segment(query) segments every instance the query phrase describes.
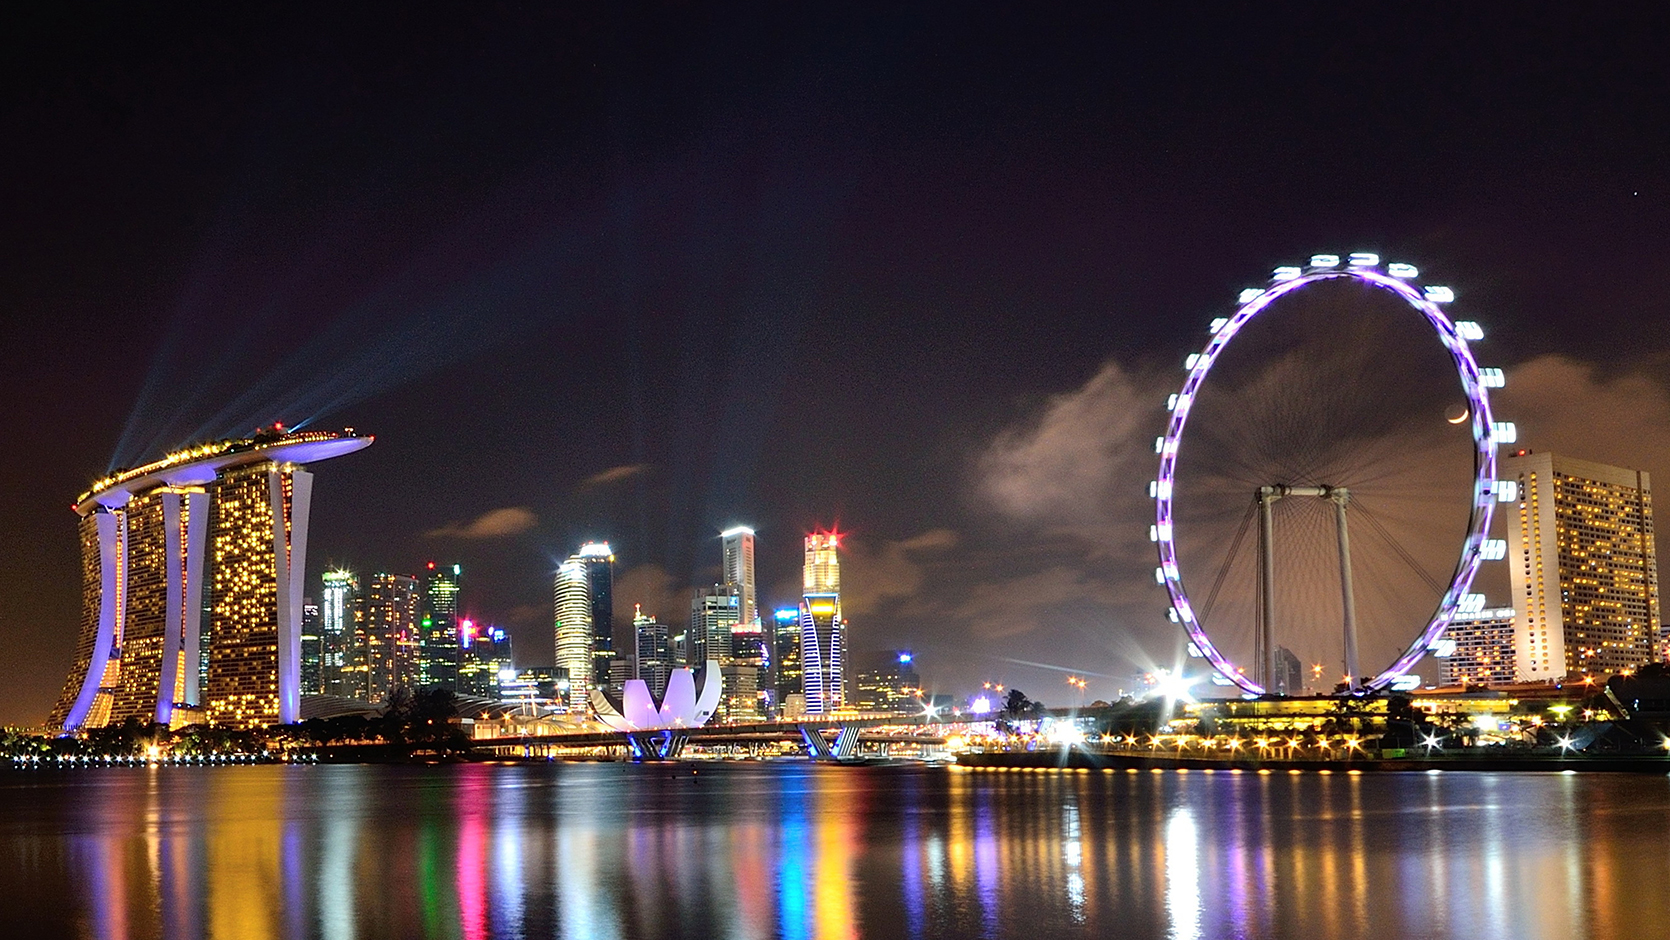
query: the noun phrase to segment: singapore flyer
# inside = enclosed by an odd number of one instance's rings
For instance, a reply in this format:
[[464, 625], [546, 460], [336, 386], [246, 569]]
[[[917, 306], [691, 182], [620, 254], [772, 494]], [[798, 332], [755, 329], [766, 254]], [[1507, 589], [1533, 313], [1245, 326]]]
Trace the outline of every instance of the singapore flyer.
[[1346, 255], [1316, 254], [1305, 265], [1277, 267], [1267, 286], [1244, 289], [1231, 314], [1211, 320], [1205, 347], [1185, 358], [1186, 379], [1168, 400], [1165, 431], [1155, 442], [1160, 467], [1148, 490], [1155, 503], [1156, 579], [1169, 593], [1169, 617], [1186, 631], [1191, 653], [1209, 662], [1218, 682], [1249, 696], [1340, 691], [1357, 695], [1406, 686], [1451, 622], [1477, 613], [1484, 599], [1473, 587], [1483, 561], [1501, 558], [1506, 545], [1489, 537], [1495, 503], [1516, 498], [1496, 476], [1498, 446], [1514, 443], [1515, 427], [1494, 417], [1489, 392], [1504, 383], [1501, 369], [1480, 368], [1472, 347], [1485, 336], [1478, 323], [1446, 314], [1456, 295], [1447, 287], [1421, 283], [1418, 268], [1362, 252]]

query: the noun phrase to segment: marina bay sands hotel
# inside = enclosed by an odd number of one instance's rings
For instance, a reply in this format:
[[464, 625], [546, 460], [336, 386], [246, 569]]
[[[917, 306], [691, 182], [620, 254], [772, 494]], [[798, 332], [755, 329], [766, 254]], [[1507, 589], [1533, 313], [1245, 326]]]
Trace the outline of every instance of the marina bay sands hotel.
[[287, 432], [278, 424], [246, 439], [212, 442], [172, 453], [162, 459], [100, 480], [76, 500], [82, 559], [83, 612], [75, 663], [48, 722], [53, 729], [73, 730], [121, 723], [128, 719], [177, 725], [201, 722], [228, 728], [252, 728], [299, 721], [301, 624], [312, 475], [303, 466], [363, 449], [374, 439], [351, 432]]

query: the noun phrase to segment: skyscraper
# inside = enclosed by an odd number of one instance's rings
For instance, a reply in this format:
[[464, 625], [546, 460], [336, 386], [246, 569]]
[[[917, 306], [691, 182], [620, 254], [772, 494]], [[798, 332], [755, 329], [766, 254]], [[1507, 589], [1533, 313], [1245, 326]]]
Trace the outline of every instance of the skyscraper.
[[689, 635], [690, 656], [688, 664], [699, 668], [706, 660], [714, 660], [723, 665], [732, 661], [732, 629], [739, 623], [740, 597], [736, 586], [728, 584], [717, 584], [709, 588], [698, 589], [692, 598]]
[[800, 649], [806, 712], [810, 714], [825, 714], [839, 709], [845, 704], [844, 663], [846, 656], [846, 625], [842, 618], [839, 594], [838, 532], [814, 532], [806, 537], [803, 582], [805, 592], [800, 607], [801, 644]]
[[565, 702], [571, 711], [582, 711], [588, 706], [593, 664], [592, 651], [592, 607], [589, 589], [587, 564], [578, 556], [572, 556], [559, 567], [553, 587], [555, 664], [560, 682], [565, 676], [568, 683]]
[[751, 528], [736, 526], [721, 533], [723, 582], [737, 586], [739, 595], [739, 624], [747, 625], [755, 624], [759, 620], [755, 571], [755, 532]]
[[921, 680], [916, 670], [914, 653], [909, 650], [887, 650], [868, 657], [868, 667], [856, 673], [854, 680], [854, 705], [860, 710], [903, 714], [918, 714], [923, 710]]
[[302, 694], [321, 694], [323, 690], [322, 676], [323, 664], [323, 655], [320, 606], [311, 598], [304, 598], [301, 631], [301, 660], [300, 669]]
[[369, 577], [362, 595], [351, 660], [359, 685], [354, 691], [356, 697], [375, 704], [385, 701], [396, 686], [416, 686], [420, 672], [420, 586], [417, 577], [381, 572]]
[[1508, 521], [1510, 570], [1515, 612], [1514, 643], [1517, 678], [1522, 681], [1553, 680], [1584, 675], [1602, 676], [1634, 669], [1653, 660], [1661, 628], [1649, 474], [1547, 453], [1521, 452], [1500, 461], [1499, 478], [1514, 485], [1518, 499]]
[[591, 650], [590, 685], [613, 695], [618, 699], [622, 690], [611, 680], [614, 662], [617, 658], [613, 645], [612, 574], [614, 556], [608, 542], [589, 542], [582, 545], [575, 557], [584, 565], [590, 609]]
[[634, 677], [644, 681], [652, 694], [658, 701], [665, 693], [668, 679], [675, 664], [668, 627], [652, 616], [644, 615], [640, 606], [636, 606], [633, 620], [635, 643]]
[[467, 618], [458, 621], [460, 654], [457, 691], [461, 694], [497, 700], [501, 697], [501, 683], [504, 675], [515, 675], [511, 638], [502, 628], [478, 624]]
[[371, 438], [330, 432], [287, 433], [278, 425], [247, 438], [202, 444], [99, 481], [75, 501], [80, 519], [84, 609], [75, 664], [49, 720], [65, 731], [134, 718], [172, 724], [176, 709], [229, 727], [256, 727], [299, 720], [302, 599], [312, 475], [299, 467], [369, 446]]
[[347, 673], [349, 650], [354, 640], [357, 599], [357, 580], [352, 572], [341, 569], [324, 572], [320, 620], [320, 635], [321, 657], [320, 679], [321, 691], [329, 695], [351, 697], [354, 691], [347, 681]]
[[802, 713], [805, 708], [802, 662], [800, 653], [801, 637], [800, 613], [798, 607], [777, 609], [773, 615], [772, 646], [770, 657], [770, 673], [774, 694], [771, 707], [774, 714], [780, 716], [794, 716]]
[[460, 640], [458, 628], [458, 598], [461, 576], [461, 565], [444, 566], [431, 561], [426, 564], [426, 578], [421, 626], [420, 685], [457, 691], [460, 648]]

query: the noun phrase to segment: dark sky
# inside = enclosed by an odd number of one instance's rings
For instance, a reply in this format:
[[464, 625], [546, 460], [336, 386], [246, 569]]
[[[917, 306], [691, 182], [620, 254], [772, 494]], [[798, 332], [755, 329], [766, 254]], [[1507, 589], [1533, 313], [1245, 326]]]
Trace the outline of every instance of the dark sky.
[[1527, 442], [1658, 471], [1670, 455], [1670, 406], [1662, 378], [1670, 344], [1670, 10], [1660, 4], [1435, 7], [1188, 4], [983, 5], [678, 4], [628, 11], [609, 5], [487, 3], [355, 10], [287, 5], [32, 8], [0, 28], [0, 345], [6, 360], [0, 430], [0, 721], [39, 722], [71, 662], [80, 604], [72, 497], [95, 477], [200, 437], [241, 433], [276, 420], [374, 432], [374, 448], [319, 467], [309, 563], [413, 571], [428, 557], [465, 565], [465, 607], [512, 628], [524, 664], [549, 663], [549, 572], [582, 538], [610, 538], [620, 559], [616, 602], [680, 619], [685, 588], [716, 576], [720, 527], [753, 523], [766, 602], [790, 597], [803, 532], [835, 521], [851, 533], [845, 579], [855, 649], [915, 646], [928, 684], [954, 691], [988, 677], [1068, 701], [1062, 668], [1092, 676], [1089, 695], [1104, 698], [1177, 650], [1151, 578], [1142, 495], [1161, 403], [1210, 318], [1227, 314], [1238, 290], [1318, 251], [1376, 250], [1458, 290], [1457, 313], [1485, 322]]

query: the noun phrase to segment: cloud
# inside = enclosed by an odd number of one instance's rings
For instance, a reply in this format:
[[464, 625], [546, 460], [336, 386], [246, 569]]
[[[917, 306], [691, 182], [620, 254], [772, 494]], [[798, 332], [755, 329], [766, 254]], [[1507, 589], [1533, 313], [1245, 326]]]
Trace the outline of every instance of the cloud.
[[531, 510], [525, 507], [506, 507], [486, 512], [466, 524], [451, 523], [425, 533], [427, 537], [436, 538], [484, 539], [502, 538], [524, 532], [536, 526], [537, 518]]
[[612, 467], [595, 474], [583, 481], [581, 487], [590, 487], [603, 486], [626, 480], [646, 473], [652, 466], [647, 463], [639, 463]]
[[1543, 355], [1509, 369], [1507, 386], [1493, 396], [1497, 420], [1514, 421], [1518, 431], [1517, 446], [1653, 472], [1670, 472], [1670, 397], [1661, 381], [1644, 372], [1607, 373], [1596, 366], [1558, 355]]
[[924, 570], [921, 556], [942, 552], [956, 546], [960, 540], [953, 530], [938, 527], [904, 540], [882, 542], [879, 546], [871, 547], [861, 538], [849, 535], [842, 545], [842, 606], [844, 614], [862, 616], [873, 612], [891, 600], [915, 596], [923, 586]]
[[[979, 495], [1010, 519], [1074, 526], [1109, 523], [1143, 501], [1134, 479], [1147, 479], [1152, 455], [1141, 445], [1159, 423], [1159, 401], [1152, 383], [1111, 361], [1079, 390], [1055, 396], [1029, 420], [999, 434], [979, 460]], [[1117, 498], [1117, 485], [1123, 483], [1131, 491], [1126, 500]]]
[[614, 579], [612, 590], [616, 622], [630, 621], [634, 605], [641, 605], [645, 614], [656, 617], [663, 624], [682, 625], [689, 619], [690, 593], [678, 585], [674, 578], [661, 566], [654, 564], [644, 564], [628, 569]]

